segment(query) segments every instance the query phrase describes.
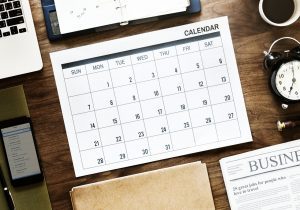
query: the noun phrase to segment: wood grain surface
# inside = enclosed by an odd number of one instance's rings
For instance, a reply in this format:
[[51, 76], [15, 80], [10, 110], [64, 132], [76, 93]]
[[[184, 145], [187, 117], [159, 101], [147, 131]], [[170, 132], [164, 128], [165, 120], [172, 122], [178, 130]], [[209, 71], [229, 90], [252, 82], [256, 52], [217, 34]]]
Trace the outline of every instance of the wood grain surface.
[[[219, 164], [219, 160], [224, 157], [300, 138], [300, 129], [296, 128], [280, 134], [276, 128], [276, 120], [281, 119], [287, 119], [300, 115], [300, 105], [294, 105], [285, 111], [281, 109], [280, 103], [269, 90], [269, 78], [270, 72], [265, 71], [262, 66], [263, 58], [263, 51], [268, 49], [271, 43], [276, 39], [283, 36], [291, 36], [300, 39], [299, 29], [300, 25], [299, 21], [288, 27], [279, 28], [268, 25], [259, 17], [258, 6], [259, 0], [202, 0], [202, 13], [197, 15], [176, 17], [161, 21], [148, 23], [136, 26], [128, 26], [105, 32], [89, 34], [51, 43], [47, 37], [41, 4], [40, 0], [30, 0], [31, 5], [44, 65], [43, 71], [17, 77], [6, 79], [0, 81], [0, 88], [8, 87], [23, 84], [36, 134], [37, 142], [52, 204], [53, 210], [67, 210], [72, 208], [70, 200], [69, 191], [75, 186], [114, 178], [200, 160], [207, 163], [216, 209], [230, 209]], [[221, 16], [228, 16], [244, 95], [254, 142], [195, 154], [112, 171], [79, 178], [75, 178], [74, 172], [64, 125], [49, 55], [50, 52], [104, 41], [170, 27], [213, 18]], [[282, 50], [289, 49], [296, 44], [288, 41], [278, 45], [277, 49]]]

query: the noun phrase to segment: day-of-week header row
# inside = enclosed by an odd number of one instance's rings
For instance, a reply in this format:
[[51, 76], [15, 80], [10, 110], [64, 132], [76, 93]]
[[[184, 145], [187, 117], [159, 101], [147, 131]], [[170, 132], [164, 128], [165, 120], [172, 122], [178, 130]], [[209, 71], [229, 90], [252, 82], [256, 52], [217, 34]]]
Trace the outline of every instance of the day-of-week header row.
[[152, 51], [148, 51], [127, 56], [120, 57], [101, 61], [88, 64], [80, 66], [72, 67], [73, 68], [64, 69], [64, 77], [69, 78], [80, 75], [93, 73], [95, 72], [102, 71], [119, 68], [127, 66], [156, 60], [185, 54], [199, 51], [200, 50], [205, 50], [213, 48], [222, 46], [222, 42], [220, 37], [216, 37], [214, 38], [208, 39], [197, 42], [186, 43], [181, 45], [174, 46], [163, 48], [156, 50]]

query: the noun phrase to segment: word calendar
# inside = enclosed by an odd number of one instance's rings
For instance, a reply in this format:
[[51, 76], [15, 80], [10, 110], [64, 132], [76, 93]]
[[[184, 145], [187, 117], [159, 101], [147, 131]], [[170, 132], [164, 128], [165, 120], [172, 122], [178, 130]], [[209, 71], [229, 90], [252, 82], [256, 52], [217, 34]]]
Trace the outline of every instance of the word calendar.
[[227, 17], [214, 19], [110, 41], [53, 53], [51, 57], [59, 96], [76, 176], [81, 176], [159, 160], [216, 148], [252, 141], [250, 129], [247, 116], [232, 43]]

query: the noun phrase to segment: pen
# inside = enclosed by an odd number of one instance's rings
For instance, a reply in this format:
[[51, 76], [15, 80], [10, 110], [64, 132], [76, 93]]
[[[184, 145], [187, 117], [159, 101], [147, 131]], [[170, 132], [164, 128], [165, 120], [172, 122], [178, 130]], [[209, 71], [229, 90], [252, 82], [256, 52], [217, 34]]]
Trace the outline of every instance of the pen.
[[4, 191], [5, 196], [9, 209], [10, 210], [15, 210], [15, 205], [12, 197], [11, 192], [10, 192], [4, 177], [2, 171], [1, 166], [0, 168], [0, 182]]
[[277, 124], [278, 131], [281, 131], [286, 128], [293, 128], [300, 125], [300, 121], [290, 121], [282, 122], [278, 121]]

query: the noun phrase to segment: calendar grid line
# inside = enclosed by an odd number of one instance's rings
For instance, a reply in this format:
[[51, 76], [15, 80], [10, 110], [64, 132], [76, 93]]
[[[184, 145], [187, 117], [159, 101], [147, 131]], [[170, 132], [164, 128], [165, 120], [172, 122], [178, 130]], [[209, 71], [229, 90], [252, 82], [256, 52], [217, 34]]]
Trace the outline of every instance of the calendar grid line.
[[[189, 108], [190, 111], [205, 108], [211, 106], [215, 106], [229, 103], [233, 102], [234, 104], [234, 99], [232, 99], [232, 100], [224, 102], [211, 104], [205, 105], [201, 107], [191, 108]], [[80, 115], [93, 112], [94, 111], [86, 111], [88, 112], [77, 113], [79, 114], [75, 114], [72, 116]], [[100, 109], [95, 110], [95, 111], [99, 111], [109, 109], [116, 107], [117, 106], [112, 106], [114, 107], [111, 107]], [[176, 111], [178, 112], [173, 112], [167, 114], [169, 115], [176, 114], [184, 112], [185, 111]], [[137, 121], [138, 120], [134, 120], [132, 121], [124, 122], [121, 124], [127, 124], [132, 123]], [[159, 116], [149, 117], [143, 119], [146, 120], [156, 118], [161, 116], [161, 115]], [[121, 105], [118, 107], [137, 103], [138, 102], [133, 102], [127, 104]], [[112, 126], [99, 127], [99, 129], [112, 127], [116, 125], [110, 125]], [[85, 132], [87, 131], [83, 131], [81, 132]], [[161, 98], [163, 97], [158, 97]], [[150, 98], [149, 100], [151, 100]], [[118, 123], [117, 125], [119, 125]]]
[[[228, 71], [228, 66], [225, 54], [224, 48], [222, 48], [224, 56], [224, 57], [226, 64], [227, 68], [226, 68], [229, 80], [229, 83], [232, 94], [233, 99], [234, 101], [234, 97], [232, 89], [232, 85], [230, 81], [231, 81], [230, 75]], [[241, 130], [239, 121], [238, 116], [237, 117], [236, 116], [239, 130], [239, 134], [241, 137]], [[234, 106], [236, 115], [237, 115], [238, 115], [237, 108], [236, 110], [236, 105], [234, 102]], [[220, 37], [222, 45], [223, 47], [223, 40], [221, 36]]]
[[177, 56], [177, 61], [179, 66], [181, 79], [184, 92], [185, 99], [187, 104], [188, 110], [189, 120], [191, 124], [191, 128], [193, 135], [194, 144], [196, 145], [196, 140], [194, 131], [192, 123], [191, 115], [189, 111], [189, 109], [190, 111], [189, 106], [186, 94], [184, 83], [183, 77], [181, 71], [182, 70], [179, 60], [178, 55], [177, 48], [175, 45], [175, 49]]
[[[154, 154], [150, 156], [150, 155], [145, 156], [136, 158], [129, 159], [131, 160], [135, 160], [144, 158], [148, 158], [150, 157], [162, 155], [162, 154], [171, 153], [175, 151], [180, 151], [185, 150], [191, 148], [200, 147], [205, 145], [209, 145], [213, 143], [207, 143], [203, 144], [196, 144], [196, 146], [192, 146], [178, 149], [168, 151]], [[234, 140], [239, 138], [241, 137], [238, 137], [234, 138], [229, 138], [221, 141], [224, 142], [230, 140]], [[101, 167], [101, 165], [97, 166], [91, 167], [84, 168], [86, 169], [89, 169]], [[198, 153], [203, 151], [201, 149], [200, 151], [186, 154], [187, 155]], [[112, 162], [114, 163], [110, 163], [106, 164], [106, 166], [111, 165], [118, 163], [119, 162]], [[130, 160], [120, 160], [122, 161], [118, 161], [121, 162], [125, 162]], [[164, 158], [167, 159], [169, 158]], [[215, 141], [214, 143], [216, 143]], [[92, 148], [91, 150], [93, 150]], [[177, 155], [176, 157], [178, 157]]]
[[[220, 140], [218, 132], [215, 121], [215, 117], [212, 106], [211, 104], [210, 108], [211, 106], [211, 110], [213, 115], [214, 121], [214, 125], [218, 140], [219, 142]], [[211, 98], [209, 88], [208, 90], [209, 86], [207, 84], [207, 90], [209, 98], [210, 103], [211, 102]], [[201, 60], [202, 64], [203, 62], [202, 54], [201, 50], [199, 52]], [[207, 82], [206, 72], [205, 71], [205, 67], [204, 70], [204, 77]], [[200, 46], [198, 42], [198, 44], [200, 50]]]
[[[168, 132], [167, 133], [169, 134], [171, 145], [172, 143], [172, 152], [173, 150], [173, 146], [172, 137], [170, 132], [170, 128], [166, 112], [166, 108], [163, 94], [161, 97], [162, 98], [162, 102], [164, 107], [165, 113], [163, 116], [165, 116], [165, 117], [167, 124], [168, 128]], [[157, 74], [157, 79], [159, 84], [160, 92], [162, 93], [161, 83], [160, 82], [160, 78], [158, 73], [157, 64], [156, 59], [155, 61], [154, 59], [155, 68], [155, 70]], [[154, 54], [154, 53], [155, 52], [151, 51], [153, 55], [154, 58], [155, 59]]]
[[[147, 142], [148, 148], [150, 154], [149, 154], [151, 157], [151, 152], [150, 147], [148, 135], [145, 122], [144, 119], [144, 114], [142, 110], [141, 102], [139, 93], [136, 81], [135, 77], [136, 78], [135, 74], [134, 69], [132, 69], [133, 75], [135, 81], [135, 85], [136, 87], [139, 100], [139, 106], [141, 110], [142, 119], [146, 135]], [[130, 55], [129, 58], [130, 56], [130, 61], [132, 64], [132, 59]]]
[[[111, 71], [109, 71], [110, 78], [112, 83], [113, 91], [116, 105], [117, 113], [118, 111], [118, 116], [120, 116], [119, 109], [117, 105], [117, 102], [115, 93], [112, 79], [111, 75]], [[128, 159], [128, 153], [127, 148], [124, 140], [124, 145], [126, 153], [126, 158], [124, 158], [123, 162], [124, 161], [127, 159]], [[125, 138], [122, 124], [121, 123], [121, 119], [119, 119], [120, 123], [121, 130], [122, 134], [122, 137]], [[109, 64], [108, 62], [108, 66], [110, 70]], [[121, 160], [118, 161], [122, 161], [123, 160], [121, 158]]]
[[[105, 165], [106, 163], [106, 159], [104, 153], [103, 147], [102, 146], [101, 135], [98, 129], [98, 134], [100, 139], [101, 144], [101, 148], [103, 156], [103, 161]], [[93, 97], [91, 95], [92, 104], [94, 111], [94, 116], [96, 121], [97, 127], [98, 128], [99, 126], [98, 120], [96, 115], [96, 111], [95, 110]], [[87, 81], [90, 91], [90, 95], [91, 93], [90, 82], [88, 78], [87, 77]], [[86, 70], [86, 66], [85, 64], [85, 68]]]
[[[227, 122], [233, 121], [237, 121], [238, 118], [233, 118], [231, 119], [218, 122], [213, 122], [203, 125], [199, 126], [195, 126], [191, 128], [187, 129], [182, 129], [170, 132], [170, 134], [171, 134], [184, 131], [187, 130], [201, 128], [213, 125], [214, 124], [221, 124]], [[167, 134], [158, 134], [156, 135], [151, 135], [147, 137], [133, 139], [129, 140], [125, 140], [119, 143], [118, 143], [103, 145], [101, 146], [104, 147], [111, 146], [119, 144], [123, 144], [127, 142], [131, 142], [141, 140], [148, 138], [148, 139], [154, 137], [162, 136]], [[85, 133], [91, 131], [95, 131], [98, 129], [93, 129], [95, 130], [90, 130], [86, 131], [78, 132], [78, 134], [83, 133]], [[94, 147], [96, 148], [92, 148], [90, 149], [101, 148], [99, 147]], [[80, 151], [84, 151], [86, 150], [82, 150]], [[114, 126], [109, 126], [112, 127]], [[87, 150], [89, 150], [88, 148]]]

